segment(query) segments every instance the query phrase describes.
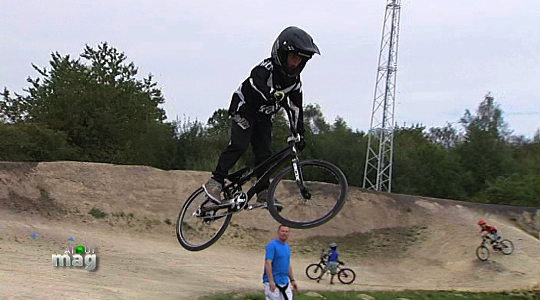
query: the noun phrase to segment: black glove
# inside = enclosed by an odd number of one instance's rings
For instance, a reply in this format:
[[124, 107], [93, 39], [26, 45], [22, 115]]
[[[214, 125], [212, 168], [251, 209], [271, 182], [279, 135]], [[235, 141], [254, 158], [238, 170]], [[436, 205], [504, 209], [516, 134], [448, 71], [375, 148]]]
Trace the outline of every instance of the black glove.
[[339, 260], [339, 265], [344, 265], [344, 262], [340, 261]]
[[297, 149], [297, 150], [302, 151], [305, 149], [306, 145], [306, 144], [305, 140], [303, 136], [300, 136], [300, 141], [295, 144], [295, 145]]

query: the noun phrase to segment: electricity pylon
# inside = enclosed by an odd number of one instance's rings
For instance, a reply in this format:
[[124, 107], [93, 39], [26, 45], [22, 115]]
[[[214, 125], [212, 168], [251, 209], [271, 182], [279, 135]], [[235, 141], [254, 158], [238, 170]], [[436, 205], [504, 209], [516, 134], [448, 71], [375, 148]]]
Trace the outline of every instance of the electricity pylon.
[[388, 0], [387, 2], [380, 49], [378, 68], [371, 120], [368, 136], [368, 147], [366, 155], [366, 159], [363, 186], [365, 188], [378, 191], [391, 192], [394, 127], [395, 95], [395, 88], [397, 65], [398, 42], [400, 13], [400, 4], [401, 0]]

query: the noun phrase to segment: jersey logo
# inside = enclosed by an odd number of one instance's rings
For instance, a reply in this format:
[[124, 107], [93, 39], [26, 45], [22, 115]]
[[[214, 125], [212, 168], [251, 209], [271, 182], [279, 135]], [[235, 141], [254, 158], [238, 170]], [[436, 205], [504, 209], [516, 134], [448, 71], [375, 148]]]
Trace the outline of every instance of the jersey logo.
[[270, 71], [272, 71], [273, 67], [272, 62], [269, 60], [261, 62], [260, 66], [261, 66]]
[[270, 115], [275, 113], [278, 109], [277, 103], [276, 105], [263, 105], [259, 108], [259, 112], [263, 113], [264, 114]]

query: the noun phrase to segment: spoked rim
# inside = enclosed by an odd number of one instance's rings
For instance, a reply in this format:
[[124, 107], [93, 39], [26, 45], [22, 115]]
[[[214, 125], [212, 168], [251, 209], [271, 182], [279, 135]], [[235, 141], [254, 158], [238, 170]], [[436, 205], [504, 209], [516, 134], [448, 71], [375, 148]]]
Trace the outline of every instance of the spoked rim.
[[318, 279], [322, 272], [324, 270], [322, 266], [318, 264], [310, 264], [306, 269], [306, 276], [311, 279], [314, 280]]
[[[302, 193], [295, 180], [295, 170], [290, 166], [278, 173], [270, 185], [268, 197], [268, 207], [269, 211], [276, 221], [284, 225], [294, 228], [311, 228], [324, 224], [334, 217], [342, 208], [345, 202], [348, 190], [347, 180], [341, 170], [329, 162], [317, 160], [307, 160], [299, 163], [299, 173], [303, 177], [304, 185], [307, 189], [308, 193]], [[278, 211], [275, 205], [276, 197], [283, 206], [283, 210]]]
[[[186, 249], [192, 251], [199, 251], [205, 249], [217, 241], [225, 231], [232, 217], [229, 213], [227, 209], [212, 210], [207, 212], [202, 212], [200, 208], [216, 206], [209, 200], [205, 193], [203, 188], [201, 187], [192, 194], [184, 204], [179, 214], [176, 229], [177, 237], [180, 244]], [[221, 217], [213, 218], [217, 216], [225, 215]]]
[[489, 250], [487, 247], [483, 246], [479, 246], [476, 250], [476, 255], [478, 259], [482, 261], [486, 261], [489, 257], [490, 255]]
[[338, 278], [341, 283], [346, 284], [351, 284], [355, 279], [356, 275], [355, 273], [352, 269], [348, 268], [342, 268], [338, 273]]
[[500, 242], [501, 248], [501, 252], [506, 255], [507, 255], [511, 254], [514, 250], [514, 248], [513, 243], [509, 240], [504, 240]]

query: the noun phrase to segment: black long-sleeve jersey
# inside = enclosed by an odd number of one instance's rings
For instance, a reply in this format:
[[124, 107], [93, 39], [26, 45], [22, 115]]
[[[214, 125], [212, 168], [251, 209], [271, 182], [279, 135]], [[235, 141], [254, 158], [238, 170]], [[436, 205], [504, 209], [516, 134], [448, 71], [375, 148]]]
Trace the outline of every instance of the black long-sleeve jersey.
[[275, 70], [271, 58], [267, 58], [258, 65], [252, 69], [250, 75], [238, 88], [234, 93], [232, 99], [228, 114], [233, 115], [238, 112], [261, 113], [267, 115], [271, 115], [276, 113], [277, 109], [272, 95], [278, 91], [284, 92], [289, 101], [282, 101], [281, 106], [288, 106], [293, 113], [293, 124], [300, 135], [304, 136], [303, 110], [302, 103], [303, 99], [302, 92], [302, 84], [299, 76], [295, 78], [291, 78], [282, 75]]

